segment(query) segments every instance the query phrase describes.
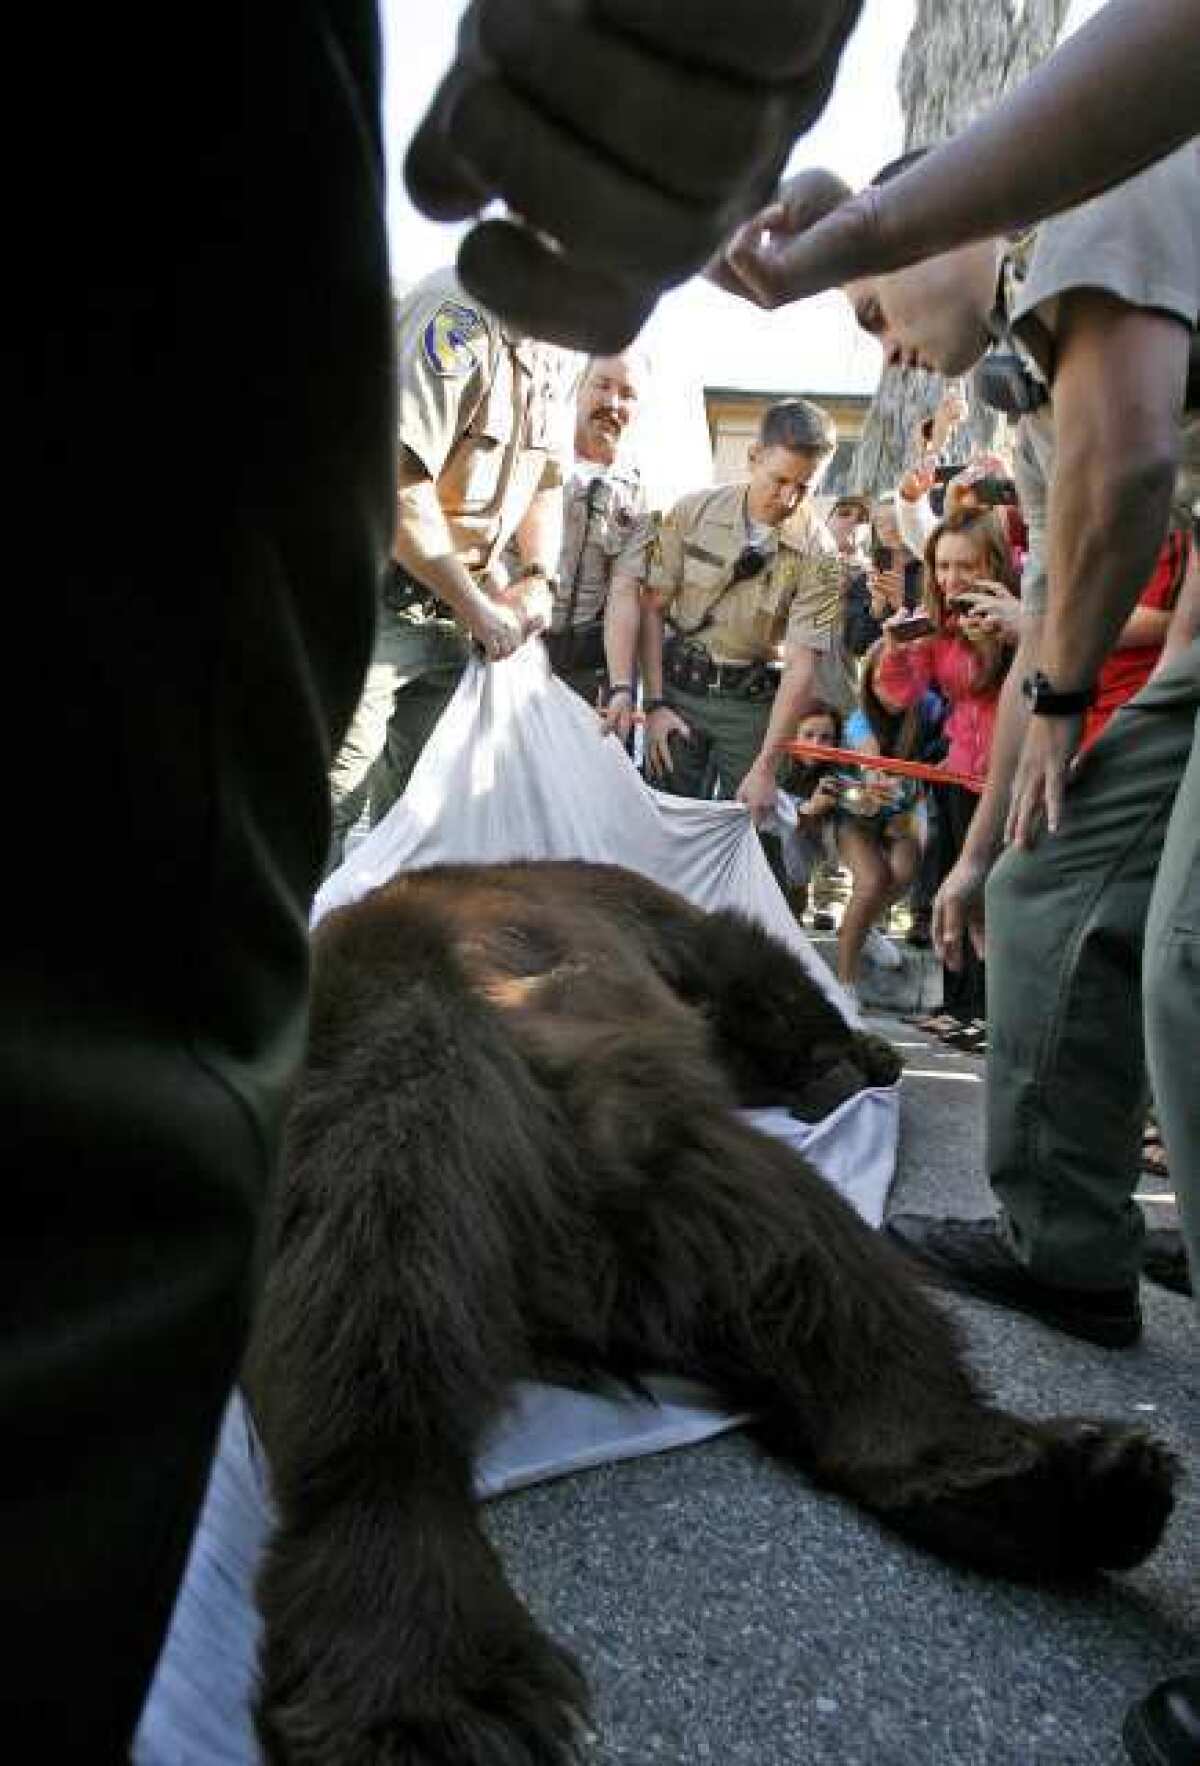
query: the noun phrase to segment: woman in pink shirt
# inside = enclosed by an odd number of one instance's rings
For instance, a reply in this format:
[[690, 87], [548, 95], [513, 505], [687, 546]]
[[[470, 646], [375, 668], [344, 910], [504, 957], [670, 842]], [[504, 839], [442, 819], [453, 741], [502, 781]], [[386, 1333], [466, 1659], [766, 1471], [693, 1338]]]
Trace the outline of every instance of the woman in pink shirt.
[[[1001, 685], [1012, 659], [1012, 624], [978, 611], [975, 596], [994, 607], [997, 597], [1015, 598], [1017, 580], [1006, 533], [992, 512], [964, 509], [948, 517], [932, 532], [926, 549], [923, 612], [906, 620], [899, 615], [883, 624], [884, 646], [877, 673], [879, 687], [897, 706], [913, 705], [932, 687], [948, 701], [946, 770], [982, 780], [986, 777]], [[960, 971], [943, 971], [943, 1009], [921, 1024], [961, 1047], [982, 1051], [984, 1044], [984, 969], [972, 950]], [[940, 876], [944, 877], [956, 862], [978, 799], [970, 789], [949, 783], [934, 788]]]

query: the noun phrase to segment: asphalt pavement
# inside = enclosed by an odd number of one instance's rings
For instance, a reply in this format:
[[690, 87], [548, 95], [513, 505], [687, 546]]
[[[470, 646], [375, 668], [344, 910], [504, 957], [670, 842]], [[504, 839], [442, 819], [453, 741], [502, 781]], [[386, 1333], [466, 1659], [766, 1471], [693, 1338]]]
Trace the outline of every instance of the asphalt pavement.
[[[1009, 1585], [948, 1567], [888, 1535], [864, 1514], [773, 1462], [743, 1435], [578, 1475], [488, 1504], [488, 1524], [519, 1590], [547, 1629], [577, 1652], [597, 1700], [593, 1766], [826, 1766], [1125, 1766], [1119, 1731], [1123, 1709], [1155, 1680], [1200, 1656], [1200, 1328], [1187, 1300], [1145, 1285], [1146, 1334], [1134, 1350], [1103, 1351], [982, 1303], [952, 1299], [980, 1373], [1004, 1404], [1026, 1413], [1085, 1412], [1147, 1423], [1183, 1455], [1188, 1473], [1165, 1540], [1141, 1569], [1070, 1590]], [[982, 1172], [982, 1066], [888, 1019], [872, 1023], [905, 1046], [901, 1157], [890, 1207], [969, 1216], [991, 1212]], [[1146, 1206], [1157, 1222], [1173, 1220], [1169, 1183], [1146, 1182]]]

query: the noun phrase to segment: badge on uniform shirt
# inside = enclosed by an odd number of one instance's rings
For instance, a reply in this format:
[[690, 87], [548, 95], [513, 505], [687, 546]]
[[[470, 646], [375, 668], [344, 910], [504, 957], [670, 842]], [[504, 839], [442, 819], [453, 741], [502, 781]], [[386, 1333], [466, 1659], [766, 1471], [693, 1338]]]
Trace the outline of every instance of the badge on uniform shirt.
[[797, 555], [788, 547], [780, 547], [774, 567], [770, 574], [772, 585], [786, 592], [794, 590], [800, 580]]
[[471, 342], [485, 331], [484, 320], [477, 310], [457, 302], [445, 301], [439, 307], [425, 328], [423, 335], [423, 353], [430, 368], [442, 378], [458, 378], [467, 375], [478, 365], [477, 358], [470, 347]]

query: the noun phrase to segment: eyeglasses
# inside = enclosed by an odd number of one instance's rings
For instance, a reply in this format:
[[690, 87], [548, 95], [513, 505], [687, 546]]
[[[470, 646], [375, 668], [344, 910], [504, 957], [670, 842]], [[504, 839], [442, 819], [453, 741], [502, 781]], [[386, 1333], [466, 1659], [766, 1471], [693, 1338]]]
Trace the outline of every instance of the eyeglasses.
[[754, 577], [761, 573], [768, 563], [768, 555], [761, 547], [749, 543], [739, 554], [733, 565], [730, 581], [731, 585]]

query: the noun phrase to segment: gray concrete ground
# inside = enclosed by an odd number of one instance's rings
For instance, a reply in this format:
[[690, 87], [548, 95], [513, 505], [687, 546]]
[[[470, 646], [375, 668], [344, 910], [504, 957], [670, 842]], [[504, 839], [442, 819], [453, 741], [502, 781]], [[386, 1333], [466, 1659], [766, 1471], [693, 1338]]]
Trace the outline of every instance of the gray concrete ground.
[[[578, 1654], [596, 1693], [595, 1766], [699, 1766], [1120, 1766], [1123, 1709], [1155, 1680], [1200, 1654], [1200, 1330], [1186, 1300], [1147, 1286], [1145, 1340], [1134, 1350], [1104, 1352], [982, 1303], [954, 1301], [980, 1372], [1005, 1404], [1033, 1415], [1068, 1410], [1145, 1421], [1183, 1454], [1189, 1472], [1165, 1541], [1141, 1570], [1072, 1590], [1011, 1586], [948, 1568], [887, 1535], [867, 1517], [770, 1461], [743, 1436], [575, 1477], [488, 1505], [489, 1525], [517, 1585], [543, 1623]], [[902, 1151], [892, 1207], [971, 1215], [991, 1211], [981, 1172], [982, 1066], [883, 1018], [875, 1024], [906, 1047]], [[1164, 1224], [1173, 1217], [1168, 1186], [1147, 1184], [1147, 1208]]]

